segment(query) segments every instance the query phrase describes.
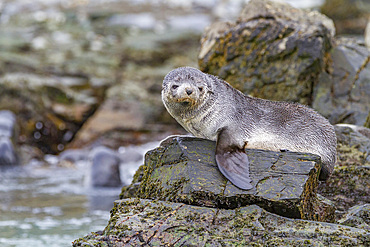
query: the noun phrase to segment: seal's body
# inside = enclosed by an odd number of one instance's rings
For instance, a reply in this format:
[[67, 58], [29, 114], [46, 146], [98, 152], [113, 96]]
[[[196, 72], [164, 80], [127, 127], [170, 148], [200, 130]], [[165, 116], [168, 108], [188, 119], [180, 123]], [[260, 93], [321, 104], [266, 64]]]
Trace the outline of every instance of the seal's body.
[[244, 152], [244, 148], [264, 149], [275, 151], [286, 150], [298, 152], [306, 152], [320, 155], [323, 165], [319, 179], [324, 180], [331, 174], [336, 158], [336, 137], [333, 126], [323, 117], [313, 110], [300, 104], [292, 103], [271, 101], [247, 96], [235, 89], [226, 82], [212, 75], [206, 74], [194, 68], [182, 67], [174, 70], [167, 74], [163, 81], [162, 100], [169, 113], [189, 132], [195, 136], [217, 141], [216, 154], [216, 161], [222, 173], [233, 183], [237, 186], [244, 189], [250, 189], [249, 166], [248, 158]]

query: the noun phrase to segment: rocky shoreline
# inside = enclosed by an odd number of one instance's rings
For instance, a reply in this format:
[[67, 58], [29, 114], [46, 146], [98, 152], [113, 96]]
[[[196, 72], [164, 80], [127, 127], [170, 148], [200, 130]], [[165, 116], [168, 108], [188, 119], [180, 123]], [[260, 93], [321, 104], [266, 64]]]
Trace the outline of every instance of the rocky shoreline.
[[[203, 35], [199, 59], [200, 68], [207, 72], [219, 75], [244, 92], [255, 96], [283, 100], [293, 100], [312, 105], [334, 123], [347, 121], [357, 125], [336, 125], [338, 140], [338, 160], [333, 173], [327, 182], [319, 184], [317, 179], [321, 161], [312, 155], [295, 153], [280, 153], [258, 150], [246, 150], [251, 160], [251, 172], [254, 188], [249, 191], [239, 190], [222, 177], [214, 162], [214, 142], [190, 137], [173, 137], [166, 140], [157, 148], [146, 153], [144, 164], [137, 172], [131, 185], [123, 188], [121, 195], [111, 212], [111, 218], [105, 230], [74, 241], [73, 246], [98, 246], [103, 244], [121, 246], [130, 244], [167, 245], [210, 245], [215, 246], [253, 244], [257, 246], [268, 245], [303, 245], [314, 246], [319, 244], [334, 246], [352, 245], [365, 246], [370, 243], [369, 220], [369, 160], [370, 129], [357, 126], [368, 124], [370, 86], [368, 77], [370, 53], [367, 49], [350, 40], [338, 40], [334, 37], [335, 29], [330, 19], [316, 12], [307, 12], [294, 9], [286, 5], [262, 1], [250, 1], [236, 23], [224, 22], [213, 24]], [[349, 73], [341, 75], [340, 70], [346, 67]], [[348, 62], [356, 60], [356, 64]]]
[[[370, 131], [366, 128], [360, 128], [361, 134], [356, 126], [352, 125], [345, 126], [337, 125], [336, 130], [339, 146], [338, 150], [339, 160], [330, 179], [325, 183], [317, 184], [319, 159], [315, 155], [294, 153], [281, 153], [259, 150], [246, 150], [251, 160], [251, 175], [256, 187], [250, 191], [241, 191], [224, 178], [218, 170], [214, 160], [215, 143], [207, 140], [189, 137], [173, 137], [168, 139], [157, 148], [147, 153], [145, 163], [137, 172], [131, 185], [123, 187], [120, 197], [111, 211], [111, 218], [106, 228], [101, 232], [93, 233], [74, 241], [73, 246], [99, 246], [104, 244], [117, 246], [146, 244], [153, 245], [210, 245], [215, 246], [253, 244], [258, 246], [275, 245], [296, 245], [305, 244], [309, 246], [320, 244], [335, 246], [355, 245], [366, 246], [370, 243], [369, 204], [369, 160]], [[302, 172], [296, 169], [308, 169], [307, 178], [313, 176], [313, 180], [308, 180], [299, 186], [295, 181], [301, 181]], [[254, 169], [268, 165], [273, 171], [273, 177], [266, 168], [254, 173]], [[300, 160], [302, 167], [289, 167], [290, 161], [293, 166], [299, 164], [294, 159]], [[356, 152], [347, 151], [356, 146]], [[283, 167], [288, 168], [288, 172], [280, 169]]]
[[[37, 12], [25, 9], [23, 15], [13, 15], [2, 4], [2, 37], [0, 41], [0, 167], [11, 167], [28, 164], [32, 160], [44, 161], [44, 154], [57, 154], [60, 166], [67, 166], [81, 160], [90, 160], [93, 168], [91, 186], [124, 186], [119, 200], [115, 202], [108, 225], [104, 230], [76, 240], [74, 246], [88, 246], [137, 244], [212, 245], [234, 245], [253, 242], [257, 245], [348, 245], [365, 246], [369, 244], [370, 162], [370, 50], [356, 39], [335, 36], [336, 30], [332, 20], [317, 12], [295, 9], [288, 5], [264, 1], [250, 1], [239, 17], [225, 22], [215, 14], [209, 14], [209, 6], [199, 5], [178, 7], [157, 5], [156, 9], [165, 11], [151, 12], [153, 7], [145, 4], [120, 6], [120, 1], [105, 7], [94, 1], [87, 6], [80, 7], [67, 4]], [[160, 99], [161, 84], [165, 73], [178, 66], [192, 66], [225, 79], [244, 93], [263, 98], [300, 102], [310, 106], [329, 119], [335, 126], [338, 139], [338, 159], [333, 174], [326, 183], [317, 183], [317, 173], [321, 164], [314, 155], [247, 150], [254, 159], [257, 168], [266, 166], [277, 170], [256, 170], [256, 181], [261, 181], [251, 193], [235, 190], [215, 169], [211, 153], [213, 142], [189, 138], [172, 139], [146, 154], [144, 165], [139, 168], [131, 185], [119, 180], [119, 167], [121, 163], [141, 160], [142, 156], [127, 146], [149, 143], [151, 150], [161, 140], [172, 134], [187, 134], [167, 113]], [[203, 27], [210, 25], [203, 33]]]

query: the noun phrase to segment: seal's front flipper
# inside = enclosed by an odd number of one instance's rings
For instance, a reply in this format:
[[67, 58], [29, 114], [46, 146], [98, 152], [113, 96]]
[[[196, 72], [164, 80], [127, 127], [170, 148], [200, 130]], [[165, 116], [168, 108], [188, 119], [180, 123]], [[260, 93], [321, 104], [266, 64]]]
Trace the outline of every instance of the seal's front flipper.
[[249, 161], [248, 157], [243, 150], [239, 149], [232, 141], [230, 137], [227, 133], [227, 129], [224, 129], [219, 132], [216, 149], [216, 161], [221, 172], [228, 180], [236, 186], [242, 189], [248, 190], [254, 187], [251, 184], [252, 181], [249, 175]]

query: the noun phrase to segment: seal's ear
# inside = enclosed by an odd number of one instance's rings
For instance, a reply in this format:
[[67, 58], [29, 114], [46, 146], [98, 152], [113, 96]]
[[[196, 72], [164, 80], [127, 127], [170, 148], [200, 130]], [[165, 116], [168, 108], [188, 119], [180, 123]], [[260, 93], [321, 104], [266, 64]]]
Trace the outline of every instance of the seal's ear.
[[228, 132], [227, 128], [223, 128], [219, 133], [217, 141], [216, 152], [216, 161], [221, 172], [230, 182], [241, 189], [248, 190], [252, 189], [253, 187], [251, 183], [252, 181], [249, 175], [249, 161], [248, 157], [244, 151], [236, 146], [232, 141], [231, 136]]

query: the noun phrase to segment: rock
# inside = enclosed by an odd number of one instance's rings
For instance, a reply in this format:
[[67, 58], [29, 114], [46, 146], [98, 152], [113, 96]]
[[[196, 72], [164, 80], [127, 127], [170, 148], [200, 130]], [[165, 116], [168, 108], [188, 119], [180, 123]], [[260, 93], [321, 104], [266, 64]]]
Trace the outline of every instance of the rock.
[[[96, 111], [82, 127], [74, 138], [69, 148], [90, 147], [97, 143], [117, 150], [120, 146], [134, 145], [138, 145], [156, 140], [156, 142], [166, 137], [171, 133], [184, 134], [184, 130], [179, 130], [178, 125], [175, 121], [168, 113], [164, 107], [160, 96], [161, 90], [161, 83], [164, 77], [172, 67], [166, 66], [159, 68], [149, 68], [141, 69], [137, 67], [126, 69], [124, 78], [121, 82], [107, 90], [105, 100]], [[145, 57], [145, 55], [139, 53], [137, 56]]]
[[312, 96], [313, 100], [312, 107], [318, 111], [324, 116], [328, 118], [331, 123], [346, 123], [360, 125], [364, 125], [368, 114], [370, 110], [370, 79], [370, 52], [366, 47], [359, 45], [355, 40], [342, 38], [336, 40], [336, 45], [331, 51], [326, 59], [328, 60], [328, 68], [320, 74]]
[[88, 143], [93, 141], [100, 137], [101, 134], [113, 130], [117, 129], [126, 130], [137, 130], [143, 127], [144, 119], [142, 114], [142, 110], [139, 108], [139, 104], [132, 102], [130, 103], [110, 100], [108, 99], [101, 105], [97, 111], [85, 124], [82, 129], [78, 132], [76, 137], [70, 147], [75, 147], [84, 146]]
[[15, 144], [14, 140], [17, 139], [16, 134], [16, 117], [14, 113], [10, 111], [6, 110], [0, 110], [0, 167], [5, 166], [13, 166], [19, 164], [19, 156]]
[[198, 58], [200, 69], [205, 72], [219, 76], [246, 94], [258, 97], [274, 100], [283, 100], [294, 101], [306, 104], [311, 104], [311, 94], [313, 90], [313, 82], [316, 81], [325, 63], [324, 55], [330, 50], [333, 36], [335, 31], [334, 26], [331, 20], [317, 12], [309, 12], [291, 7], [285, 4], [274, 2], [252, 0], [245, 7], [237, 22], [216, 23], [210, 26], [203, 35], [201, 42], [201, 47]]
[[335, 127], [336, 132], [338, 141], [340, 144], [356, 148], [358, 151], [363, 153], [363, 162], [370, 162], [370, 129], [365, 127], [347, 124], [339, 124], [335, 125]]
[[169, 246], [244, 246], [252, 244], [258, 246], [300, 246], [304, 245], [311, 246], [367, 246], [370, 242], [370, 234], [367, 230], [327, 223], [285, 218], [268, 212], [256, 205], [241, 207], [233, 210], [202, 207], [177, 203], [134, 199], [116, 200], [107, 228], [103, 232], [94, 233], [74, 241], [72, 246], [124, 246], [128, 245]]
[[120, 177], [120, 160], [116, 152], [112, 150], [105, 147], [98, 147], [94, 149], [90, 152], [92, 164], [91, 165], [91, 185], [94, 187], [117, 187], [122, 185]]
[[0, 136], [3, 137], [14, 138], [14, 137], [16, 130], [16, 115], [12, 112], [8, 110], [0, 110]]
[[[215, 142], [203, 139], [188, 137], [172, 137], [163, 142], [159, 148], [149, 151], [146, 155], [144, 170], [139, 188], [135, 196], [144, 199], [154, 199], [170, 201], [202, 206], [231, 209], [247, 205], [256, 204], [271, 212], [288, 217], [326, 221], [331, 221], [334, 208], [329, 205], [323, 206], [316, 196], [315, 191], [318, 181], [318, 176], [321, 165], [320, 159], [317, 155], [288, 152], [279, 152], [245, 149], [251, 163], [250, 172], [254, 188], [248, 191], [237, 188], [221, 175], [215, 162]], [[121, 199], [126, 195], [121, 194]]]
[[346, 125], [340, 124], [335, 126], [335, 130], [337, 135], [338, 143], [337, 152], [338, 150], [338, 159], [333, 172], [329, 178], [325, 183], [321, 183], [318, 188], [318, 192], [333, 202], [338, 210], [336, 217], [338, 219], [351, 207], [358, 205], [370, 203], [370, 158], [369, 154], [370, 148], [370, 139], [366, 136], [369, 132], [369, 129], [360, 126]]
[[237, 22], [223, 22], [215, 23], [203, 34], [201, 47], [198, 58], [200, 69], [208, 73], [220, 76], [241, 91], [252, 96], [274, 100], [294, 101], [310, 105], [333, 123], [346, 123], [360, 125], [364, 125], [370, 109], [370, 52], [367, 48], [353, 39], [343, 38], [334, 38], [335, 31], [332, 21], [326, 17], [316, 12], [309, 12], [293, 8], [288, 5], [265, 1], [250, 1], [243, 11]]
[[18, 164], [18, 160], [17, 155], [14, 149], [14, 147], [10, 139], [8, 138], [0, 137], [0, 167], [5, 166], [13, 166]]
[[80, 127], [80, 126], [95, 109], [100, 99], [101, 95], [100, 89], [91, 87], [86, 79], [66, 77], [50, 77], [16, 72], [18, 73], [8, 73], [0, 77], [0, 85], [2, 89], [0, 93], [0, 108], [5, 108], [17, 113], [18, 122], [21, 122], [19, 141], [23, 143], [36, 146], [46, 153], [56, 153], [62, 151], [66, 143], [70, 142], [73, 136]]
[[338, 221], [339, 224], [360, 228], [369, 231], [370, 231], [370, 204], [363, 204], [365, 205], [355, 206], [349, 209], [347, 213], [343, 218]]
[[122, 161], [126, 163], [138, 163], [143, 161], [144, 156], [142, 152], [138, 146], [129, 146], [125, 147], [120, 147], [118, 151], [119, 151], [119, 155]]
[[367, 21], [370, 16], [370, 5], [368, 1], [364, 0], [325, 0], [324, 4], [321, 6], [320, 11], [327, 16], [333, 20], [338, 34], [355, 34], [362, 35], [364, 32], [367, 22]]

